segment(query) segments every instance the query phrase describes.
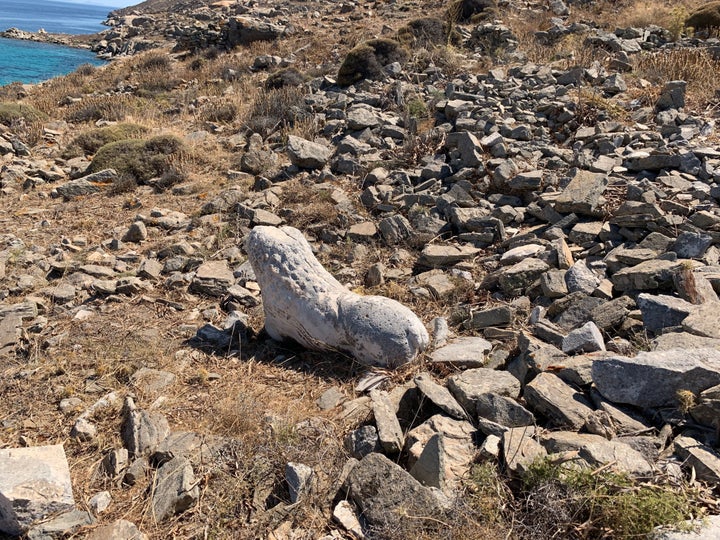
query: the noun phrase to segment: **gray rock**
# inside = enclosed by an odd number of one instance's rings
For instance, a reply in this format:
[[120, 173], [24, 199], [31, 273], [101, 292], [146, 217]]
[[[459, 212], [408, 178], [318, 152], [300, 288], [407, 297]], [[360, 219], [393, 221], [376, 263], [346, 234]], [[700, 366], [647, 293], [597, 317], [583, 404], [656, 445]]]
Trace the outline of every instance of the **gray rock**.
[[347, 112], [346, 119], [348, 126], [351, 130], [362, 130], [368, 128], [373, 128], [379, 126], [381, 122], [381, 120], [373, 108], [363, 105], [358, 105], [350, 108]]
[[581, 327], [571, 331], [562, 341], [562, 349], [565, 354], [574, 354], [582, 352], [606, 351], [604, 340], [598, 327], [594, 322], [590, 321]]
[[540, 283], [543, 293], [543, 295], [551, 299], [564, 297], [569, 293], [565, 279], [566, 270], [550, 270], [541, 275], [540, 279]]
[[602, 173], [593, 173], [582, 170], [577, 170], [573, 178], [567, 186], [555, 200], [555, 211], [562, 213], [572, 213], [594, 217], [602, 217], [603, 207], [606, 201], [603, 194], [607, 187], [608, 183], [608, 179], [606, 175]]
[[641, 407], [656, 407], [676, 405], [678, 390], [687, 390], [697, 395], [704, 390], [720, 383], [720, 351], [713, 349], [672, 349], [665, 351], [642, 352], [634, 358], [618, 356], [595, 361], [592, 367], [592, 376], [594, 384], [602, 395], [612, 402], [629, 404]]
[[371, 425], [366, 425], [352, 431], [345, 437], [345, 447], [352, 456], [357, 459], [361, 459], [367, 455], [374, 452], [379, 452], [381, 448], [377, 429]]
[[673, 275], [682, 268], [682, 261], [677, 261], [656, 259], [643, 262], [631, 267], [622, 269], [615, 273], [611, 278], [614, 287], [618, 290], [623, 292], [628, 291], [637, 290], [641, 291], [664, 288], [668, 288], [672, 285], [673, 279]]
[[285, 477], [289, 490], [291, 504], [298, 502], [311, 490], [314, 476], [314, 472], [312, 468], [302, 463], [293, 463], [291, 462], [286, 464], [285, 471]]
[[537, 460], [545, 457], [547, 453], [543, 446], [534, 439], [534, 428], [530, 427], [521, 427], [507, 430], [502, 436], [502, 447], [503, 457], [507, 470], [512, 473], [521, 475], [526, 472], [531, 465]]
[[146, 240], [148, 236], [148, 232], [145, 224], [141, 221], [137, 221], [130, 225], [130, 226], [122, 238], [123, 243], [124, 242], [141, 243], [142, 241]]
[[472, 368], [484, 366], [487, 360], [487, 354], [492, 348], [492, 344], [484, 338], [471, 336], [458, 338], [449, 344], [434, 350], [430, 355], [430, 359], [433, 363], [453, 365], [462, 368]]
[[397, 454], [402, 450], [404, 443], [404, 435], [398, 419], [388, 396], [387, 392], [375, 389], [370, 392], [372, 407], [380, 443], [384, 451], [389, 454]]
[[151, 457], [153, 464], [161, 464], [171, 460], [174, 457], [181, 457], [186, 458], [194, 462], [202, 461], [210, 456], [213, 448], [213, 437], [193, 432], [177, 431], [171, 433], [160, 442], [152, 453]]
[[509, 428], [521, 427], [535, 424], [535, 418], [533, 414], [514, 400], [504, 395], [493, 393], [479, 394], [475, 399], [477, 415], [493, 422]]
[[655, 105], [656, 110], [661, 111], [672, 109], [679, 109], [685, 107], [685, 94], [687, 85], [686, 81], [679, 80], [675, 81], [670, 81], [666, 82], [662, 89], [659, 97]]
[[443, 268], [451, 266], [464, 261], [471, 260], [481, 251], [477, 248], [466, 246], [442, 245], [430, 244], [423, 248], [418, 264], [432, 268]]
[[459, 152], [463, 167], [476, 168], [483, 164], [482, 157], [482, 148], [480, 142], [472, 133], [465, 131], [461, 132], [456, 132], [449, 134], [446, 143], [449, 147], [456, 146]]
[[346, 482], [348, 497], [357, 505], [368, 526], [388, 530], [402, 530], [415, 520], [415, 516], [429, 517], [438, 516], [442, 513], [442, 508], [431, 490], [423, 486], [407, 472], [381, 454], [373, 453], [362, 459], [351, 471]]
[[410, 474], [424, 486], [439, 488], [444, 491], [450, 489], [448, 477], [447, 479], [446, 451], [444, 442], [444, 438], [442, 434], [434, 434], [425, 445], [423, 450], [416, 462], [410, 470]]
[[155, 519], [159, 522], [163, 521], [175, 515], [183, 512], [198, 502], [200, 493], [199, 485], [195, 478], [191, 465], [187, 459], [180, 457], [176, 457], [164, 464], [158, 469], [152, 499], [152, 506]]
[[[441, 452], [445, 470], [440, 473], [445, 487], [455, 487], [456, 482], [466, 477], [474, 460], [476, 452], [475, 442], [476, 430], [468, 421], [452, 419], [444, 415], [439, 414], [433, 416], [425, 422], [408, 432], [406, 439], [407, 466], [412, 469], [426, 451], [426, 447], [434, 436], [438, 435], [442, 436], [442, 442], [436, 441], [437, 446], [430, 450], [426, 458], [431, 457], [434, 453]], [[433, 458], [435, 464], [438, 460]]]
[[116, 477], [123, 473], [127, 469], [129, 460], [129, 454], [127, 449], [123, 448], [119, 449], [114, 449], [108, 452], [108, 454], [103, 458], [102, 467], [106, 474], [112, 478]]
[[708, 234], [686, 231], [679, 234], [672, 249], [676, 253], [678, 257], [688, 259], [701, 259], [713, 242], [713, 237]]
[[66, 200], [70, 200], [81, 196], [90, 195], [99, 192], [100, 188], [96, 185], [83, 178], [80, 178], [55, 187], [57, 193]]
[[679, 436], [674, 441], [674, 451], [683, 461], [685, 467], [694, 469], [697, 479], [715, 485], [720, 484], [720, 456], [711, 448], [688, 436]]
[[500, 261], [501, 265], [511, 265], [530, 257], [534, 257], [540, 253], [545, 252], [545, 246], [538, 244], [526, 244], [511, 249], [507, 251], [501, 256]]
[[120, 519], [112, 523], [99, 527], [89, 533], [85, 540], [148, 540], [148, 536], [140, 531], [135, 524], [125, 520]]
[[150, 466], [148, 458], [144, 456], [142, 456], [131, 463], [128, 467], [123, 477], [123, 482], [128, 485], [133, 485], [142, 480], [147, 476]]
[[565, 383], [556, 375], [549, 373], [540, 373], [532, 382], [525, 386], [525, 399], [529, 407], [536, 412], [546, 417], [556, 427], [568, 427], [578, 430], [584, 426], [586, 417], [594, 410], [581, 394]]
[[13, 535], [21, 535], [36, 523], [49, 517], [54, 514], [73, 510], [75, 505], [69, 468], [62, 445], [0, 449], [0, 531]]
[[549, 265], [543, 261], [535, 258], [528, 258], [509, 267], [502, 270], [499, 276], [499, 283], [504, 292], [508, 294], [515, 294], [519, 293], [531, 285], [544, 273], [549, 269]]
[[106, 511], [112, 501], [112, 497], [108, 491], [101, 491], [89, 499], [88, 503], [94, 514], [98, 514]]
[[454, 418], [462, 420], [466, 420], [468, 416], [466, 412], [447, 388], [440, 385], [433, 381], [431, 376], [427, 373], [420, 373], [415, 376], [414, 381], [420, 391], [429, 401]]
[[591, 434], [581, 434], [564, 431], [546, 433], [542, 439], [542, 444], [549, 453], [558, 453], [572, 451], [577, 451], [580, 459], [584, 460], [589, 467], [594, 468], [610, 464], [617, 470], [637, 475], [650, 475], [653, 471], [652, 466], [642, 454], [628, 445], [616, 440], [609, 440], [602, 436]]
[[71, 437], [75, 438], [82, 441], [92, 441], [97, 435], [97, 426], [85, 417], [82, 416], [76, 420], [70, 433]]
[[167, 420], [161, 413], [147, 411], [134, 408], [132, 401], [128, 398], [130, 405], [129, 407], [126, 401], [125, 412], [125, 416], [122, 427], [122, 437], [124, 445], [133, 456], [138, 456], [145, 455], [154, 451], [158, 444], [167, 437], [170, 432]]
[[697, 306], [689, 316], [682, 321], [682, 326], [685, 331], [699, 336], [716, 339], [720, 339], [720, 302], [713, 302]]
[[351, 504], [344, 500], [341, 500], [335, 507], [333, 511], [333, 520], [342, 526], [351, 536], [353, 538], [360, 540], [364, 540], [365, 536], [360, 522]]
[[569, 292], [581, 292], [587, 295], [591, 295], [594, 291], [600, 282], [600, 278], [591, 270], [587, 266], [584, 260], [581, 260], [572, 265], [565, 273], [565, 281]]
[[513, 317], [513, 310], [508, 306], [499, 306], [492, 308], [473, 312], [471, 318], [464, 322], [464, 326], [469, 329], [482, 329], [490, 327], [504, 327], [511, 324]]
[[396, 301], [381, 296], [360, 296], [349, 291], [325, 270], [313, 254], [309, 244], [298, 230], [288, 227], [255, 227], [248, 237], [246, 248], [261, 289], [265, 314], [265, 328], [272, 339], [290, 338], [311, 349], [346, 351], [362, 363], [393, 367], [404, 364], [412, 360], [429, 345], [429, 336], [423, 324], [413, 312]]
[[666, 351], [672, 349], [693, 349], [712, 348], [720, 351], [720, 339], [709, 338], [701, 336], [697, 336], [686, 332], [673, 332], [660, 335], [651, 342], [651, 350], [656, 351]]
[[485, 368], [478, 368], [463, 371], [448, 378], [447, 383], [449, 389], [460, 404], [469, 412], [474, 412], [477, 407], [477, 402], [480, 396], [491, 393], [517, 398], [520, 392], [520, 383], [514, 376], [507, 372]]
[[348, 398], [345, 395], [339, 387], [333, 386], [324, 392], [317, 401], [318, 407], [322, 410], [330, 410], [335, 408]]
[[287, 152], [292, 164], [298, 167], [308, 169], [322, 169], [327, 163], [331, 155], [331, 151], [327, 146], [304, 139], [290, 134], [287, 141]]
[[28, 540], [45, 540], [60, 537], [64, 537], [74, 532], [78, 529], [85, 526], [93, 524], [95, 521], [94, 517], [87, 511], [74, 509], [61, 514], [30, 529], [27, 533]]
[[160, 392], [175, 383], [176, 375], [170, 372], [143, 367], [133, 373], [130, 377], [130, 383], [137, 389], [146, 394], [151, 394]]
[[191, 291], [215, 297], [220, 297], [226, 295], [227, 291], [235, 282], [234, 274], [228, 266], [226, 261], [223, 260], [219, 261], [209, 261], [202, 264], [197, 270], [191, 284]]
[[666, 295], [654, 295], [643, 293], [637, 296], [637, 305], [641, 311], [644, 328], [648, 331], [653, 332], [669, 327], [674, 327], [680, 325], [695, 308], [694, 305], [681, 299]]

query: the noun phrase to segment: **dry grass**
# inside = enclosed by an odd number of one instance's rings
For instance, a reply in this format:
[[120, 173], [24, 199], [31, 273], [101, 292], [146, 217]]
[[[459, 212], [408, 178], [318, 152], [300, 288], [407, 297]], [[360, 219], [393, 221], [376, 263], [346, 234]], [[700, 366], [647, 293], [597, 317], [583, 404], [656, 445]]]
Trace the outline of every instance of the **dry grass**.
[[704, 49], [679, 48], [652, 54], [644, 53], [634, 58], [634, 74], [651, 82], [655, 91], [659, 91], [665, 82], [675, 80], [683, 80], [688, 83], [686, 99], [688, 108], [698, 111], [703, 111], [709, 108], [715, 109], [718, 103], [717, 86], [717, 81], [720, 76], [720, 62], [714, 58]]

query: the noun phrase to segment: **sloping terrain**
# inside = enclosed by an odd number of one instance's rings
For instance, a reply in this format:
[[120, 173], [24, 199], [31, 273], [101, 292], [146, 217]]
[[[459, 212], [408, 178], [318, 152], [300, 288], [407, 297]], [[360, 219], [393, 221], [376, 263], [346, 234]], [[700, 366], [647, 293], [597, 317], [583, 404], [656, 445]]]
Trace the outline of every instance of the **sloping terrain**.
[[[151, 538], [635, 538], [665, 524], [718, 514], [720, 374], [720, 157], [716, 130], [717, 40], [682, 25], [697, 3], [541, 2], [315, 2], [220, 3], [151, 1], [112, 13], [113, 26], [92, 45], [115, 59], [104, 68], [85, 67], [38, 86], [8, 85], [0, 95], [0, 449], [63, 444], [78, 514], [53, 532], [38, 526], [33, 535], [125, 538], [104, 528], [126, 519]], [[263, 294], [243, 247], [249, 232], [257, 225], [297, 227], [309, 241], [317, 258], [340, 283], [356, 294], [389, 296], [414, 310], [431, 333], [434, 342], [419, 358], [392, 371], [363, 365], [344, 352], [311, 351], [290, 342], [274, 342], [263, 330]]]

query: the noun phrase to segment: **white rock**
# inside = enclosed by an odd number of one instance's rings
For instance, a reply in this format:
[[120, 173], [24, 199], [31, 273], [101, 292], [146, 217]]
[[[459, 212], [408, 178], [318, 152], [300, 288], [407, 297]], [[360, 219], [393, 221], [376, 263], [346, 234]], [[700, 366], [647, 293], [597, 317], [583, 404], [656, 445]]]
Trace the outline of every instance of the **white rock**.
[[320, 350], [339, 350], [349, 353], [362, 363], [387, 367], [395, 367], [411, 361], [429, 345], [429, 336], [421, 321], [411, 310], [394, 300], [379, 296], [362, 296], [349, 291], [327, 272], [315, 257], [309, 244], [299, 230], [289, 227], [258, 226], [253, 229], [246, 242], [246, 250], [262, 291], [266, 330], [273, 339], [280, 340], [290, 338], [309, 348]]
[[35, 523], [57, 513], [73, 510], [75, 504], [73, 496], [69, 468], [62, 445], [22, 448], [0, 449], [0, 531], [19, 536], [26, 531]]

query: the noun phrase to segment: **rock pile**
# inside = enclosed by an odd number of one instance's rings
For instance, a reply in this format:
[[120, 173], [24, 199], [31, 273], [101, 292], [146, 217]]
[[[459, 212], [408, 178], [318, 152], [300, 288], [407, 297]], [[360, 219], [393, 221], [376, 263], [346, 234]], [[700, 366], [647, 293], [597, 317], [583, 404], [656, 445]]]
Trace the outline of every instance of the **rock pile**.
[[[554, 18], [552, 27], [536, 36], [543, 43], [577, 32], [589, 46], [611, 51], [608, 64], [566, 68], [527, 62], [509, 27], [492, 21], [461, 29], [463, 46], [477, 54], [495, 54], [512, 63], [481, 73], [444, 74], [441, 68], [388, 63], [378, 80], [342, 87], [332, 75], [309, 80], [301, 109], [319, 130], [282, 139], [275, 134], [204, 134], [243, 152], [238, 171], [224, 171], [238, 185], [210, 194], [196, 214], [169, 204], [143, 209], [92, 245], [81, 235], [61, 239], [43, 249], [15, 232], [0, 236], [0, 356], [22, 352], [33, 336], [41, 336], [48, 348], [63, 338], [55, 314], [87, 322], [113, 302], [148, 303], [159, 311], [192, 312], [200, 299], [217, 305], [192, 319], [193, 341], [220, 354], [241, 356], [242, 349], [270, 341], [253, 336], [248, 314], [264, 306], [267, 333], [273, 338], [291, 337], [307, 347], [347, 351], [362, 361], [393, 367], [411, 360], [428, 345], [426, 330], [400, 305], [404, 325], [389, 324], [405, 341], [376, 339], [379, 305], [353, 311], [337, 298], [368, 299], [349, 291], [399, 283], [415, 306], [444, 306], [442, 315], [417, 312], [434, 331], [422, 371], [393, 386], [382, 373], [361, 380], [352, 399], [335, 387], [321, 396], [318, 407], [349, 428], [345, 446], [350, 457], [332, 504], [334, 520], [356, 537], [378, 527], [398, 527], [408, 515], [440, 516], [451, 507], [463, 479], [477, 460], [494, 460], [511, 475], [521, 475], [542, 457], [594, 470], [609, 468], [646, 479], [661, 474], [680, 479], [685, 471], [716, 487], [720, 481], [718, 446], [720, 396], [720, 152], [711, 145], [714, 121], [685, 109], [687, 81], [667, 81], [651, 104], [630, 97], [626, 78], [634, 54], [677, 47], [662, 28], [620, 28], [612, 33]], [[191, 508], [199, 497], [194, 471], [196, 455], [216, 449], [196, 433], [173, 432], [163, 415], [126, 402], [122, 445], [103, 457], [107, 476], [129, 484], [148, 483], [147, 470], [156, 469], [151, 506], [159, 521]], [[118, 175], [112, 168], [87, 176], [85, 159], [63, 160], [24, 145], [8, 131], [0, 134], [2, 196], [18, 198], [34, 190], [70, 203], [97, 198]], [[251, 16], [221, 7], [227, 26], [215, 25], [216, 10], [188, 11], [199, 23], [172, 31], [181, 49], [277, 38], [293, 26], [282, 10]], [[338, 218], [303, 229], [282, 228], [296, 217], [281, 201], [300, 184], [334, 211]], [[161, 22], [147, 14], [123, 15], [100, 50], [119, 55], [128, 39]], [[115, 406], [122, 398], [111, 392], [75, 417], [67, 432], [80, 442], [96, 440], [95, 412]], [[293, 460], [284, 469], [292, 505], [313, 494], [318, 471]], [[132, 383], [162, 389], [175, 383], [176, 374], [147, 370], [132, 374]], [[234, 227], [241, 244], [214, 251], [218, 224]], [[330, 276], [314, 257], [347, 245]], [[392, 254], [384, 263], [364, 264], [373, 245]], [[282, 231], [303, 249], [268, 245]], [[360, 333], [342, 326], [349, 320], [369, 321]], [[71, 127], [54, 125], [45, 136], [59, 137]], [[283, 63], [264, 55], [255, 64], [266, 67]], [[562, 2], [553, 2], [553, 11], [565, 15]], [[178, 198], [188, 194], [180, 184], [173, 192]], [[41, 221], [29, 236], [52, 225]]]

